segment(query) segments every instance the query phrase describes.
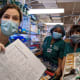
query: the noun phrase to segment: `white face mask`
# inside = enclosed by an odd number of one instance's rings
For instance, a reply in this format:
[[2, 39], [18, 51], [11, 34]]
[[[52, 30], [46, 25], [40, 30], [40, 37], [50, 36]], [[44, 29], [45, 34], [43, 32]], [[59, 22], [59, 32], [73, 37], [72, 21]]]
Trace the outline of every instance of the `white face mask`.
[[70, 35], [72, 36], [70, 37], [73, 43], [80, 43], [80, 34], [72, 34], [74, 35]]
[[15, 31], [18, 31], [18, 28], [19, 24], [10, 20], [2, 20], [1, 23], [1, 30], [4, 35], [9, 36], [17, 32]]

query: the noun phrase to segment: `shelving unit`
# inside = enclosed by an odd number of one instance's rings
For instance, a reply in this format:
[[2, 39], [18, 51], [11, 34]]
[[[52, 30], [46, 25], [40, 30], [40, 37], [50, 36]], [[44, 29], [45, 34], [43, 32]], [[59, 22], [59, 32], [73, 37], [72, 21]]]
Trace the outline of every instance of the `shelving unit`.
[[5, 5], [7, 4], [7, 0], [0, 0], [0, 8], [1, 8]]

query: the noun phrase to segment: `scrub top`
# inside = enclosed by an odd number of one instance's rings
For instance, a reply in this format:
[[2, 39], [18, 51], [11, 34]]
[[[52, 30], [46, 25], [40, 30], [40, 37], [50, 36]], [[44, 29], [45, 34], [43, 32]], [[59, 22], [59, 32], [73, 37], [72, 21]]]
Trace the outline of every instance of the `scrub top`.
[[63, 58], [64, 53], [64, 49], [65, 43], [64, 41], [60, 39], [61, 40], [58, 40], [51, 45], [52, 36], [47, 36], [49, 37], [46, 37], [43, 43], [43, 47], [42, 45], [43, 50], [43, 54], [41, 55], [43, 55], [43, 59], [45, 59], [52, 63], [56, 65], [58, 65], [58, 58]]
[[[72, 47], [70, 43], [66, 43], [65, 45], [64, 56], [65, 56], [70, 53], [73, 53], [74, 51], [74, 47]], [[77, 48], [76, 52], [80, 52], [80, 48]]]

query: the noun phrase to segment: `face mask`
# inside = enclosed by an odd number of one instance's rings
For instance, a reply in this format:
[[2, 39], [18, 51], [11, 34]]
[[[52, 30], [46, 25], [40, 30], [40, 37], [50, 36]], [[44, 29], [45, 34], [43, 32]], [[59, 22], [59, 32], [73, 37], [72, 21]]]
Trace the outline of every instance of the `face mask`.
[[62, 34], [57, 32], [53, 32], [53, 38], [56, 39], [60, 39], [62, 36]]
[[15, 33], [18, 29], [18, 23], [8, 20], [2, 20], [1, 23], [1, 30], [4, 35], [9, 36]]
[[70, 35], [72, 36], [70, 37], [73, 43], [80, 43], [80, 34], [72, 34], [74, 35]]

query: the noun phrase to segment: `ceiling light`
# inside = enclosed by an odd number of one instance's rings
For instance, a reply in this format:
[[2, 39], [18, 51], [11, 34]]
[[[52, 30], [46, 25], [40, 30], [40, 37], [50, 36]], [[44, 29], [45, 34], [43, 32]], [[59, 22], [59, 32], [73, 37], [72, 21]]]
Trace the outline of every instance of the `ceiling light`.
[[50, 25], [58, 25], [56, 24], [64, 25], [64, 23], [45, 23], [43, 24]]
[[28, 14], [47, 14], [60, 13], [64, 13], [64, 9], [63, 8], [59, 8], [57, 9], [30, 9], [28, 12]]

